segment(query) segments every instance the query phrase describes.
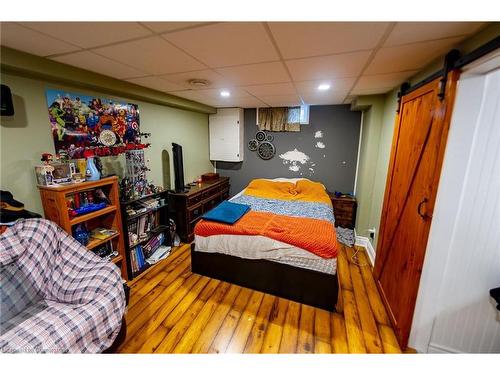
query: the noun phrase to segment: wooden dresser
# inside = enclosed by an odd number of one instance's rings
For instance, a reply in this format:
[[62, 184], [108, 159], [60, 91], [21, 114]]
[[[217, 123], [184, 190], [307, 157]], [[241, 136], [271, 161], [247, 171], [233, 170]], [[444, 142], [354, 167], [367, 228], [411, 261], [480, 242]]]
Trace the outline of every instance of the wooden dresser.
[[229, 199], [229, 190], [230, 186], [228, 177], [220, 177], [219, 179], [207, 182], [203, 182], [191, 187], [188, 192], [182, 193], [169, 193], [169, 206], [170, 216], [176, 222], [177, 232], [183, 242], [192, 242], [194, 239], [194, 226], [200, 219], [202, 214], [208, 211], [224, 200]]
[[355, 198], [351, 197], [336, 197], [333, 193], [329, 193], [330, 198], [332, 202], [334, 212], [335, 220], [335, 226], [341, 226], [341, 227], [353, 229], [355, 225], [357, 206], [357, 202]]

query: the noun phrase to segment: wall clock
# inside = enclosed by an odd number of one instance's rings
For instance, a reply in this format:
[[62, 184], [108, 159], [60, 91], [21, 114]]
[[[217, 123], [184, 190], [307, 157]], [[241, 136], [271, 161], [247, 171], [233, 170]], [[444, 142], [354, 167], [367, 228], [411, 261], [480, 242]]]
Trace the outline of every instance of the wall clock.
[[252, 151], [256, 151], [259, 145], [259, 142], [255, 139], [251, 139], [248, 143], [248, 148]]

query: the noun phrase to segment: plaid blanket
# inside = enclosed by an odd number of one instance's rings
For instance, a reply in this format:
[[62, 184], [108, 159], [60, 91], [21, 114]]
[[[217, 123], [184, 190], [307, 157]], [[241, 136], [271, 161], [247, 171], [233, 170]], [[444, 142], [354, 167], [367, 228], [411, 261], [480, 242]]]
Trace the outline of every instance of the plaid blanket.
[[125, 308], [125, 299], [120, 272], [115, 265], [102, 259], [85, 248], [55, 224], [47, 220], [39, 219], [19, 220], [0, 236], [1, 305], [0, 318], [0, 352], [68, 353], [90, 353], [101, 352], [110, 346], [119, 332]]

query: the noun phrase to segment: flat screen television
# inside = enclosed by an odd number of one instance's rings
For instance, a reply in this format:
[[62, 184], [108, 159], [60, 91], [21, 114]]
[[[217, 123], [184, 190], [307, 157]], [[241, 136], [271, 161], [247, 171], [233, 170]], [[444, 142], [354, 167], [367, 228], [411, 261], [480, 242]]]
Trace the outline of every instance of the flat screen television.
[[185, 187], [183, 165], [183, 161], [182, 146], [176, 143], [172, 143], [173, 161], [174, 166], [175, 184], [175, 192], [184, 192], [188, 190]]
[[3, 116], [13, 116], [14, 114], [14, 110], [12, 98], [12, 95], [9, 87], [1, 83], [0, 88], [0, 115]]

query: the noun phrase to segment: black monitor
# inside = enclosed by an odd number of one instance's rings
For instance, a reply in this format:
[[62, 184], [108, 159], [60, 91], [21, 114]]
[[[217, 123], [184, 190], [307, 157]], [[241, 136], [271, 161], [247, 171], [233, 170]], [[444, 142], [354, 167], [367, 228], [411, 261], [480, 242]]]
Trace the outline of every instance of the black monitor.
[[175, 179], [175, 192], [184, 192], [188, 190], [185, 187], [184, 179], [182, 146], [172, 142], [173, 159]]
[[0, 88], [0, 115], [3, 116], [13, 116], [14, 114], [14, 110], [12, 98], [12, 95], [9, 87], [1, 83]]

